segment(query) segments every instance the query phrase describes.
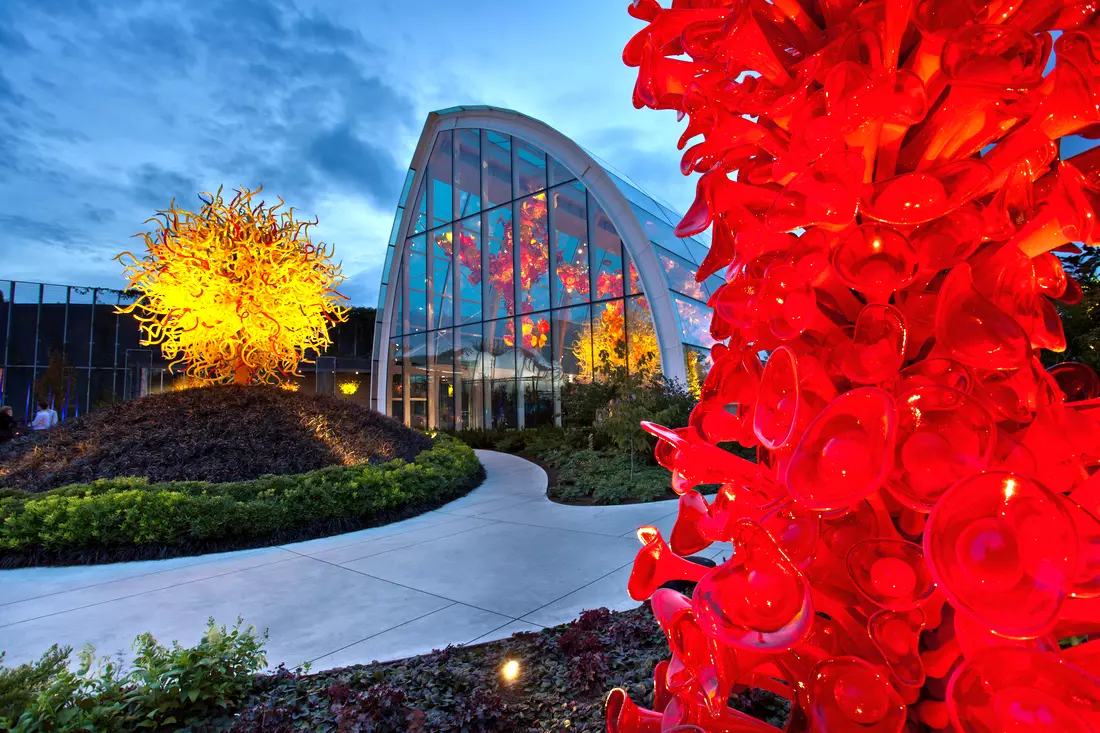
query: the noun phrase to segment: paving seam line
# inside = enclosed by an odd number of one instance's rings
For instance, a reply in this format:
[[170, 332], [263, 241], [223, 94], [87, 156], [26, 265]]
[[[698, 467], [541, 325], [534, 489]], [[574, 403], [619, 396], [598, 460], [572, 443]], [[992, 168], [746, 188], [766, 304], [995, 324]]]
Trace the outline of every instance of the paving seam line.
[[481, 611], [506, 617], [512, 620], [521, 620], [510, 615], [478, 606], [407, 585], [375, 576], [369, 574], [355, 569], [307, 556], [302, 556], [316, 561], [321, 562], [332, 567], [350, 572], [381, 582], [393, 585], [447, 601], [453, 604], [459, 603]]
[[350, 643], [331, 651], [320, 655], [308, 661], [311, 664], [322, 658], [339, 652], [393, 630], [435, 614], [460, 604], [456, 601], [447, 605], [416, 617], [405, 621], [371, 635]]
[[223, 577], [264, 567], [292, 561], [306, 556], [291, 552], [295, 557], [290, 557], [257, 566], [253, 566], [215, 575], [199, 578], [160, 588], [152, 589], [132, 594], [109, 599], [46, 614], [6, 624], [0, 625], [0, 629], [8, 628], [19, 624], [72, 612], [131, 598], [172, 589], [196, 583]]

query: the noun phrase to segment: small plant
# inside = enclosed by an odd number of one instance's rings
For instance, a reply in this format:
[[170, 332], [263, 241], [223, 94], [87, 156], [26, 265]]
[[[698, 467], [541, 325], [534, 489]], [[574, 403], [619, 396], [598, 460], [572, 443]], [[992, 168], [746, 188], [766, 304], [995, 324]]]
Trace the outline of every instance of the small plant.
[[511, 721], [507, 705], [498, 693], [479, 687], [466, 694], [457, 697], [451, 717], [452, 729], [472, 733], [495, 733], [509, 729]]
[[175, 642], [170, 649], [161, 645], [149, 634], [142, 634], [134, 641], [135, 657], [128, 673], [115, 660], [98, 658], [90, 646], [80, 652], [75, 672], [67, 667], [72, 648], [52, 647], [38, 662], [0, 671], [0, 727], [18, 733], [88, 731], [176, 730], [184, 726], [201, 723], [232, 708], [251, 690], [253, 675], [267, 664], [263, 648], [268, 633], [257, 634], [253, 627], [243, 628], [240, 617], [232, 628], [218, 627], [212, 618], [198, 646], [186, 648]]
[[67, 661], [72, 651], [71, 647], [60, 647], [54, 644], [38, 661], [25, 664], [12, 668], [3, 667], [4, 653], [0, 651], [0, 722], [13, 719], [29, 706], [46, 687], [65, 670]]
[[603, 651], [604, 647], [597, 636], [590, 631], [575, 627], [563, 633], [557, 640], [558, 647], [561, 652], [570, 657], [575, 657], [590, 653], [598, 653]]
[[667, 424], [686, 424], [696, 400], [684, 385], [656, 373], [644, 372], [629, 372], [623, 366], [609, 366], [601, 371], [600, 379], [593, 382], [574, 382], [566, 385], [562, 391], [562, 418], [564, 428], [573, 430], [592, 431], [594, 447], [614, 449], [618, 453], [633, 453], [644, 461], [653, 464], [654, 439], [639, 428], [639, 423], [644, 420]]
[[571, 684], [579, 690], [589, 693], [602, 689], [608, 676], [610, 662], [606, 654], [599, 652], [586, 652], [571, 660], [569, 667], [568, 677]]
[[[383, 682], [370, 687], [365, 691], [352, 694], [345, 686], [341, 689], [337, 688], [334, 707], [337, 711], [336, 721], [340, 731], [351, 731], [367, 733], [401, 733], [406, 730], [411, 711], [406, 704], [406, 695], [402, 690], [389, 683]], [[330, 698], [334, 689], [329, 687]]]
[[599, 608], [582, 611], [580, 615], [574, 623], [575, 628], [585, 631], [597, 631], [608, 626], [611, 623], [613, 616], [612, 612], [606, 608]]

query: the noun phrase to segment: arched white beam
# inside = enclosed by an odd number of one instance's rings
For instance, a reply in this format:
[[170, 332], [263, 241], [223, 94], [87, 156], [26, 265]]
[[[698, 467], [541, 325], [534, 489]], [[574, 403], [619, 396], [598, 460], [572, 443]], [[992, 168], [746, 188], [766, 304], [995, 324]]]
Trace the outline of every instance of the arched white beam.
[[[387, 289], [383, 314], [381, 347], [388, 349], [397, 278], [402, 262], [409, 229], [414, 219], [416, 196], [426, 173], [428, 159], [440, 131], [463, 129], [484, 129], [517, 137], [537, 147], [556, 159], [578, 178], [609, 216], [638, 272], [654, 323], [663, 375], [686, 384], [684, 351], [678, 317], [659, 261], [641, 223], [623, 194], [601, 165], [573, 141], [545, 123], [511, 110], [484, 106], [470, 106], [429, 113], [410, 165], [415, 174], [399, 227], [395, 251], [387, 281], [390, 285]], [[383, 412], [388, 412], [388, 380], [389, 354], [379, 359], [376, 398]], [[624, 283], [630, 278], [624, 271]]]

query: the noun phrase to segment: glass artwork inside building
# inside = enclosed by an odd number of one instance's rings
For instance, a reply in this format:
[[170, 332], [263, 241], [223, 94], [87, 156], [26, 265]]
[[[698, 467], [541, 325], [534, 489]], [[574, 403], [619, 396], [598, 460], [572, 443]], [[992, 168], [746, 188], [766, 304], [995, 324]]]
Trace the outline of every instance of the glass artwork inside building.
[[[424, 165], [425, 171], [413, 195], [414, 170], [410, 172], [394, 224], [381, 287], [379, 325], [387, 288], [394, 288], [387, 346], [376, 338], [375, 373], [386, 377], [388, 403], [376, 407], [414, 427], [423, 429], [529, 427], [552, 424], [560, 417], [561, 393], [571, 381], [597, 379], [615, 369], [660, 374], [661, 361], [653, 315], [637, 269], [618, 230], [595, 196], [552, 156], [520, 138], [488, 130], [461, 128], [438, 131]], [[693, 274], [708, 249], [699, 239], [680, 239], [672, 232], [680, 217], [608, 171], [642, 225], [668, 285], [684, 346], [688, 387], [698, 389], [709, 358], [709, 295], [719, 281], [696, 283]], [[404, 210], [410, 206], [403, 247], [398, 247]], [[394, 257], [401, 257], [399, 267], [390, 268]]]

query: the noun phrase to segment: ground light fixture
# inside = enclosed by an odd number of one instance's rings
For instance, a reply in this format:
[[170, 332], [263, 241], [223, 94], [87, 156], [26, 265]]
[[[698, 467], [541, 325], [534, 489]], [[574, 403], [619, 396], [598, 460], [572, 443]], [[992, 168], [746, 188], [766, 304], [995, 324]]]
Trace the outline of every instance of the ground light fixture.
[[513, 659], [514, 660], [508, 660], [501, 666], [501, 675], [506, 683], [511, 683], [518, 679], [520, 672], [520, 665], [518, 661]]

